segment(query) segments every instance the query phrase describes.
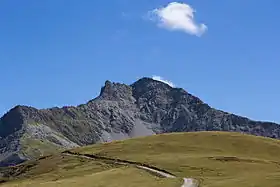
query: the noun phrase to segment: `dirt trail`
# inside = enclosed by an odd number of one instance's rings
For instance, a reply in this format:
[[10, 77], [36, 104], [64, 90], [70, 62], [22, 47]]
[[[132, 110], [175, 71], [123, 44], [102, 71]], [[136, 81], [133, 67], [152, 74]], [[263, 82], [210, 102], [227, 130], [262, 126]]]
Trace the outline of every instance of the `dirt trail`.
[[[75, 156], [90, 159], [97, 159], [101, 160], [112, 161], [116, 163], [121, 164], [127, 165], [128, 164], [133, 165], [140, 169], [145, 170], [165, 178], [176, 178], [176, 176], [162, 169], [157, 168], [153, 166], [148, 166], [148, 165], [136, 162], [118, 159], [114, 159], [105, 157], [97, 156], [98, 155], [81, 154], [68, 151], [63, 152], [63, 154], [71, 156]], [[180, 187], [197, 187], [199, 186], [195, 180], [191, 178], [183, 178], [184, 180], [184, 182], [182, 186]]]

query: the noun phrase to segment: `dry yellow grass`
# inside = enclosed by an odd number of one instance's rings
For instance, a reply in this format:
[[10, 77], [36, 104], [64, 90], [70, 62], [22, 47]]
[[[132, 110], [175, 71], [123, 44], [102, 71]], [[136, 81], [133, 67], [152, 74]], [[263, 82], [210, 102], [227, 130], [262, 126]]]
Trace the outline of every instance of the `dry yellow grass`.
[[108, 157], [142, 162], [162, 168], [182, 177], [192, 177], [200, 180], [201, 186], [210, 187], [244, 187], [252, 186], [257, 187], [273, 187], [280, 186], [280, 141], [272, 139], [241, 134], [237, 133], [219, 132], [195, 132], [193, 133], [178, 133], [157, 135], [153, 136], [114, 142], [105, 144], [101, 144], [79, 148], [73, 151], [81, 153], [96, 154]]
[[118, 187], [122, 186], [131, 187], [141, 187], [145, 186], [154, 187], [177, 187], [181, 185], [183, 181], [176, 179], [165, 179], [156, 177], [144, 171], [135, 168], [129, 167], [125, 167], [121, 168], [117, 168], [95, 173], [82, 176], [73, 177], [55, 181], [41, 180], [27, 180], [9, 183], [2, 186], [5, 187], [63, 187], [109, 187], [107, 186], [114, 187]]
[[[116, 158], [144, 163], [164, 169], [180, 177], [190, 177], [198, 179], [201, 187], [280, 187], [280, 141], [272, 139], [241, 134], [237, 133], [217, 132], [197, 132], [193, 133], [181, 133], [165, 134], [114, 142], [83, 147], [71, 151], [83, 154], [93, 154], [112, 158]], [[170, 179], [164, 179], [156, 177], [144, 171], [135, 168], [131, 166], [121, 166], [99, 160], [93, 160], [68, 156], [57, 155], [24, 164], [22, 166], [33, 165], [18, 173], [20, 175], [14, 176], [17, 180], [2, 184], [6, 187], [25, 186], [35, 187], [36, 186], [55, 186], [68, 187], [81, 186], [102, 187], [109, 186], [113, 187], [118, 186], [137, 187], [144, 186], [179, 187], [182, 183], [182, 178]]]

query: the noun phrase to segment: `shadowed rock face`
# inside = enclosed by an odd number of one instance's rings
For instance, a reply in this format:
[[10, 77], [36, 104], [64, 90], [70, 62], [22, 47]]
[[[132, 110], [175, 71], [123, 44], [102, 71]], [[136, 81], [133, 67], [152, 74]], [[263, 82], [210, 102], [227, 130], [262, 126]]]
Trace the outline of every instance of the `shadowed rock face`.
[[32, 158], [62, 149], [97, 143], [130, 138], [168, 132], [197, 131], [233, 131], [242, 132], [250, 134], [275, 138], [280, 138], [280, 129], [278, 124], [266, 122], [259, 122], [214, 109], [199, 99], [180, 88], [173, 88], [161, 82], [148, 78], [143, 78], [130, 85], [120, 84], [107, 81], [101, 91], [99, 96], [85, 104], [74, 107], [53, 108], [40, 110], [31, 107], [23, 106], [17, 106], [11, 110], [0, 119], [0, 165], [15, 164], [13, 163]]

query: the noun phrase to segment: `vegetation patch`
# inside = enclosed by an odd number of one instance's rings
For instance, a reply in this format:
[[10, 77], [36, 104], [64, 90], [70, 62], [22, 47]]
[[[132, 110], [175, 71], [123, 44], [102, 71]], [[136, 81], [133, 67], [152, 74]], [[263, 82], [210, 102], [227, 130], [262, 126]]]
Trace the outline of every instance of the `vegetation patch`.
[[[192, 133], [181, 133], [163, 134], [120, 141], [116, 141], [104, 144], [98, 144], [69, 150], [79, 155], [91, 155], [93, 159], [89, 159], [70, 155], [61, 154], [43, 157], [31, 162], [26, 162], [21, 165], [10, 168], [9, 175], [14, 176], [1, 185], [5, 187], [25, 186], [34, 187], [40, 186], [47, 187], [51, 186], [72, 187], [78, 186], [93, 187], [103, 187], [107, 186], [114, 187], [120, 186], [135, 187], [141, 187], [145, 186], [154, 187], [158, 186], [163, 187], [180, 187], [182, 184], [182, 178], [196, 178], [201, 187], [246, 187], [250, 186], [259, 187], [273, 187], [280, 186], [280, 141], [272, 139], [236, 133], [220, 132], [194, 132]], [[180, 177], [173, 179], [161, 178], [150, 173], [139, 169], [133, 166], [134, 163], [156, 167]], [[114, 161], [127, 161], [128, 165], [119, 165]], [[5, 173], [5, 167], [0, 173]]]

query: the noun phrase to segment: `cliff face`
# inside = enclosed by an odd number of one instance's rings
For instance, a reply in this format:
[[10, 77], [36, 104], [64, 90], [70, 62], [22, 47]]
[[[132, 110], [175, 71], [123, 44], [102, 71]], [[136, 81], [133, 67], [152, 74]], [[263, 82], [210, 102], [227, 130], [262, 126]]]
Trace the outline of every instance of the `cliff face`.
[[150, 135], [158, 133], [189, 131], [236, 131], [256, 135], [276, 138], [280, 138], [280, 129], [279, 125], [274, 123], [253, 121], [249, 119], [224, 112], [212, 108], [198, 98], [179, 88], [173, 88], [164, 83], [147, 78], [142, 78], [133, 84], [129, 85], [114, 83], [107, 81], [101, 91], [99, 96], [85, 104], [74, 107], [53, 108], [40, 110], [31, 107], [21, 106], [17, 106], [11, 110], [0, 119], [0, 165], [9, 165], [62, 149], [103, 142], [133, 137]]

